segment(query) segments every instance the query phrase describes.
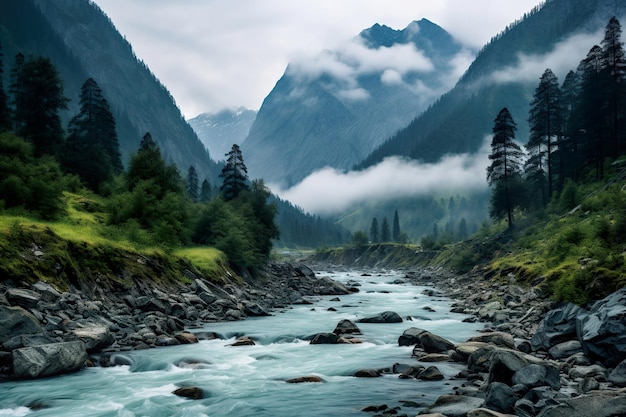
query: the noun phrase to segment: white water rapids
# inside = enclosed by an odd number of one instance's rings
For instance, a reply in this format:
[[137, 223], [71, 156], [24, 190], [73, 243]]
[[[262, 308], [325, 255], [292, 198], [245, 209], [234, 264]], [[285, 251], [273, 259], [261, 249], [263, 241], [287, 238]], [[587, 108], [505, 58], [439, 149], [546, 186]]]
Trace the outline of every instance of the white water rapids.
[[[394, 363], [419, 364], [411, 355], [412, 347], [398, 347], [397, 339], [408, 327], [419, 327], [458, 343], [474, 335], [482, 325], [461, 322], [466, 316], [450, 312], [451, 299], [423, 295], [424, 287], [394, 281], [402, 279], [402, 274], [393, 272], [365, 276], [354, 271], [337, 273], [316, 272], [318, 276], [326, 275], [338, 281], [360, 283], [359, 293], [339, 297], [341, 301], [333, 301], [333, 296], [314, 298], [315, 304], [292, 306], [269, 317], [247, 319], [243, 321], [207, 324], [203, 330], [223, 334], [227, 340], [211, 340], [193, 344], [124, 353], [134, 365], [105, 368], [88, 368], [73, 374], [31, 381], [0, 383], [0, 416], [109, 416], [124, 417], [147, 416], [327, 416], [372, 415], [359, 410], [368, 405], [402, 406], [404, 401], [429, 405], [440, 395], [452, 392], [453, 387], [463, 383], [452, 378], [463, 368], [461, 364], [447, 363], [423, 364], [437, 366], [446, 377], [441, 381], [423, 381], [399, 378], [392, 374], [377, 378], [357, 378], [352, 376], [358, 369], [391, 367]], [[356, 323], [362, 331], [363, 344], [311, 345], [302, 338], [321, 332], [331, 332], [341, 319], [355, 320], [388, 310], [397, 312], [406, 321], [394, 324]], [[177, 397], [172, 392], [180, 386], [200, 387], [205, 393], [205, 399], [193, 400]], [[315, 374], [323, 379], [322, 383], [288, 384], [286, 379]], [[255, 340], [256, 346], [227, 346], [243, 334]], [[176, 366], [182, 359], [194, 359], [205, 363], [195, 369]], [[402, 408], [409, 415], [417, 415], [421, 408]]]

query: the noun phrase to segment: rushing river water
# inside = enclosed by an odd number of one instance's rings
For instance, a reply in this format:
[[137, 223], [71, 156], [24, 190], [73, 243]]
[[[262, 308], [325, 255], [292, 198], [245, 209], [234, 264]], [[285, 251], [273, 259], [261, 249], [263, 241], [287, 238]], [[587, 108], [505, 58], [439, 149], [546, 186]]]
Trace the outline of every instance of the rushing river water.
[[[365, 277], [354, 271], [338, 273], [317, 272], [343, 282], [353, 281], [360, 284], [360, 292], [333, 301], [334, 297], [321, 297], [312, 305], [297, 305], [268, 317], [247, 319], [243, 321], [208, 324], [203, 330], [219, 332], [228, 339], [204, 341], [194, 344], [125, 353], [134, 365], [108, 368], [88, 368], [74, 374], [44, 379], [0, 384], [0, 416], [209, 416], [334, 416], [367, 415], [359, 410], [365, 406], [387, 404], [391, 407], [402, 405], [403, 400], [427, 405], [462, 381], [450, 380], [462, 367], [452, 363], [435, 363], [446, 377], [443, 381], [421, 381], [386, 375], [380, 378], [356, 378], [352, 376], [358, 369], [391, 367], [395, 363], [418, 364], [411, 356], [412, 347], [398, 347], [397, 339], [408, 327], [419, 327], [459, 343], [476, 334], [480, 324], [463, 323], [464, 315], [450, 313], [450, 299], [423, 295], [424, 287], [394, 282], [403, 276], [393, 272]], [[362, 332], [363, 344], [311, 345], [302, 338], [321, 332], [331, 332], [341, 319], [355, 320], [387, 310], [395, 311], [404, 318], [411, 316], [413, 320], [395, 324], [375, 324], [357, 323]], [[203, 389], [206, 398], [199, 400], [184, 399], [171, 393], [180, 386], [195, 386]], [[288, 384], [285, 379], [315, 374], [323, 379], [322, 383]], [[240, 335], [250, 336], [258, 344], [254, 346], [228, 347]], [[206, 362], [195, 369], [177, 365], [185, 358]], [[420, 408], [411, 408], [404, 411], [415, 416]], [[40, 409], [27, 408], [29, 404], [41, 405]]]

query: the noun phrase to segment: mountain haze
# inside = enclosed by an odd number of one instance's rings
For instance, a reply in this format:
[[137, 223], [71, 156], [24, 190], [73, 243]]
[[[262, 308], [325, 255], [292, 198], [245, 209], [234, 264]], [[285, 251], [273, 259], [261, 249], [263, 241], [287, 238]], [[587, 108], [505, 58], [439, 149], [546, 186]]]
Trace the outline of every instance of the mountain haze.
[[111, 21], [95, 4], [87, 0], [2, 0], [0, 4], [0, 40], [3, 49], [5, 74], [5, 86], [9, 85], [9, 75], [14, 56], [19, 52], [25, 55], [40, 55], [50, 58], [59, 72], [64, 83], [66, 97], [70, 99], [69, 110], [61, 116], [66, 121], [78, 112], [78, 96], [80, 87], [87, 78], [92, 77], [100, 86], [116, 120], [123, 163], [127, 164], [130, 154], [136, 152], [141, 138], [149, 130], [168, 163], [175, 163], [184, 176], [190, 165], [194, 165], [201, 178], [216, 180], [219, 169], [182, 115], [170, 93], [135, 55], [130, 44], [120, 35]]
[[438, 97], [452, 86], [465, 66], [463, 59], [465, 51], [444, 29], [425, 19], [411, 23], [401, 31], [377, 24], [365, 30], [356, 38], [335, 51], [325, 51], [311, 58], [303, 58], [290, 63], [284, 74], [264, 101], [246, 139], [242, 146], [252, 178], [263, 177], [268, 183], [294, 184], [315, 170], [328, 166], [345, 169], [362, 160], [385, 139], [404, 126]]

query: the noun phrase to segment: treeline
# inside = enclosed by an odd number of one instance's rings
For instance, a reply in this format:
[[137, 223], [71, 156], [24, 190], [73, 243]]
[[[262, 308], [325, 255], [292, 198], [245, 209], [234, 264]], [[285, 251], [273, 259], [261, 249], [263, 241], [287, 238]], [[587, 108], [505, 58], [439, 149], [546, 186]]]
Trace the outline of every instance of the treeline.
[[531, 102], [528, 120], [530, 133], [523, 150], [515, 140], [516, 123], [506, 107], [501, 110], [494, 121], [493, 136], [487, 178], [492, 188], [490, 215], [496, 219], [506, 218], [510, 228], [513, 224], [513, 215], [516, 210], [536, 212], [544, 209], [555, 196], [563, 197], [574, 188], [570, 184], [588, 179], [590, 172], [593, 180], [604, 180], [607, 164], [615, 162], [626, 153], [626, 131], [623, 124], [626, 119], [626, 56], [621, 39], [622, 30], [620, 22], [614, 17], [607, 23], [601, 44], [593, 46], [575, 70], [570, 70], [560, 86], [556, 76], [548, 67], [542, 75]]
[[[7, 94], [0, 77], [0, 205], [1, 211], [35, 216], [45, 219], [62, 219], [64, 212], [62, 192], [88, 190], [102, 197], [107, 218], [103, 234], [129, 240], [140, 245], [156, 245], [167, 248], [194, 245], [211, 245], [223, 251], [233, 266], [240, 269], [261, 267], [269, 257], [273, 240], [280, 236], [275, 222], [276, 206], [268, 202], [270, 193], [261, 180], [250, 182], [240, 149], [234, 145], [222, 170], [223, 183], [217, 193], [205, 179], [199, 188], [194, 166], [190, 166], [186, 180], [182, 178], [175, 165], [167, 165], [156, 142], [148, 132], [142, 138], [137, 152], [132, 155], [125, 171], [121, 160], [115, 120], [103, 93], [93, 78], [85, 80], [80, 93], [80, 109], [64, 130], [59, 113], [67, 107], [68, 100], [63, 93], [63, 84], [52, 62], [44, 57], [25, 57], [18, 53], [10, 73], [11, 82]], [[0, 54], [0, 71], [4, 68]]]

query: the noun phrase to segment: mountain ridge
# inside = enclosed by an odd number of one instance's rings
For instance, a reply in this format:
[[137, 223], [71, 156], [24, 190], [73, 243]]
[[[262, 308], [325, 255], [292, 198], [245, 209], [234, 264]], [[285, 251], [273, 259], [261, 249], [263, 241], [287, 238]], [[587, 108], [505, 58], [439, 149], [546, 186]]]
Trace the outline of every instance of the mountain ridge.
[[[441, 92], [450, 88], [445, 86], [455, 69], [451, 63], [451, 53], [461, 53], [462, 47], [445, 30], [426, 20], [418, 22], [414, 21], [400, 32], [385, 26], [373, 25], [347, 44], [333, 51], [325, 51], [305, 61], [291, 62], [263, 103], [242, 147], [246, 155], [251, 176], [264, 178], [270, 183], [294, 184], [315, 170], [328, 166], [344, 170], [363, 159], [381, 141], [405, 125]], [[430, 40], [423, 42], [427, 51], [421, 50], [414, 40], [420, 38], [421, 24], [430, 33], [438, 32], [437, 44]], [[334, 71], [332, 64], [336, 64], [346, 71], [342, 74]]]

